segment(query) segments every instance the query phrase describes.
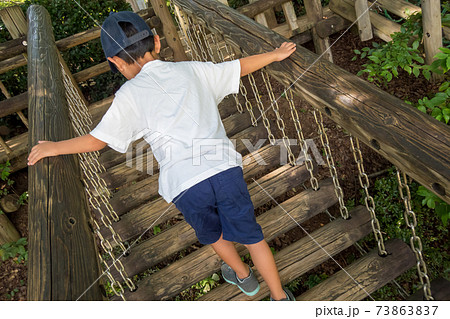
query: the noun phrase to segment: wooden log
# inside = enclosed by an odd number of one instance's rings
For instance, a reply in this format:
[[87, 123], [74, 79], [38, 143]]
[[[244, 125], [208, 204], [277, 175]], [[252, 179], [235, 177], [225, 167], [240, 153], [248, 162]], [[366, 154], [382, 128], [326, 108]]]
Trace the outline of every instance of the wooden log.
[[161, 20], [164, 26], [164, 35], [166, 38], [170, 47], [174, 50], [174, 61], [183, 61], [187, 60], [184, 48], [180, 40], [175, 26], [173, 22], [172, 17], [167, 8], [166, 1], [160, 0], [149, 0], [155, 13]]
[[15, 194], [8, 194], [0, 199], [0, 205], [3, 212], [7, 213], [11, 213], [16, 211], [20, 208], [21, 204], [19, 202], [19, 196]]
[[408, 245], [399, 239], [394, 239], [386, 242], [385, 247], [390, 254], [385, 257], [380, 257], [376, 248], [362, 258], [353, 263], [349, 266], [335, 274], [323, 282], [302, 294], [297, 300], [304, 301], [350, 301], [361, 300], [390, 282], [415, 265], [416, 261], [414, 254]]
[[28, 94], [25, 92], [2, 101], [0, 101], [0, 117], [4, 117], [11, 114], [15, 113], [24, 109], [27, 107], [28, 98]]
[[[443, 123], [439, 122], [371, 84], [322, 59], [317, 61], [317, 55], [301, 47], [297, 47], [297, 51], [287, 59], [279, 63], [274, 63], [267, 67], [268, 73], [284, 85], [292, 84], [296, 80], [293, 90], [312, 105], [330, 116], [332, 120], [386, 158], [424, 186], [433, 191], [445, 201], [450, 203], [450, 168], [448, 158], [450, 151], [450, 128]], [[253, 54], [271, 51], [286, 40], [274, 32], [262, 27], [253, 21], [216, 2], [208, 2], [204, 0], [172, 0], [184, 10], [194, 15], [199, 19], [205, 21], [209, 28], [221, 30], [228, 41], [248, 54]]]
[[3, 149], [0, 150], [0, 163], [4, 163], [9, 160], [11, 164], [11, 172], [17, 171], [25, 167], [26, 167], [26, 161], [24, 164], [21, 157], [26, 156], [28, 151], [28, 133], [24, 133], [19, 135], [18, 135], [5, 142], [11, 150], [10, 154]]
[[[136, 274], [141, 272], [160, 262], [171, 255], [188, 247], [198, 241], [194, 231], [188, 223], [184, 221], [180, 221], [174, 226], [170, 228], [166, 231], [136, 246], [131, 250], [130, 254], [123, 263], [128, 275]], [[303, 217], [312, 216], [320, 212], [319, 206], [324, 210], [329, 207], [337, 201], [336, 196], [330, 196], [333, 192], [332, 184], [330, 180], [320, 192], [313, 192], [297, 195], [295, 200], [291, 199], [286, 206], [289, 211], [297, 209], [294, 213], [303, 212]], [[264, 234], [270, 238], [274, 238], [295, 225], [290, 217], [277, 207], [269, 212], [263, 214], [264, 217], [258, 216], [257, 221], [263, 229]], [[270, 197], [259, 198], [255, 197], [255, 193], [259, 192], [261, 188], [255, 183], [251, 183], [249, 190], [253, 204], [255, 208], [262, 206], [265, 202], [270, 201]], [[315, 201], [310, 199], [309, 195], [314, 196]], [[139, 260], [143, 261], [139, 264], [135, 261]], [[312, 209], [306, 209], [307, 207]]]
[[[77, 157], [72, 155], [47, 158], [29, 167], [29, 223], [28, 300], [103, 300], [98, 284], [88, 290], [84, 290], [96, 281], [100, 274], [95, 243], [88, 224], [89, 213]], [[35, 145], [38, 140], [64, 140], [74, 136], [70, 122], [63, 88], [61, 71], [48, 12], [41, 6], [31, 5], [28, 10], [29, 30], [28, 34], [29, 82], [29, 102], [30, 124], [29, 145]]]
[[[434, 56], [440, 52], [439, 48], [443, 47], [442, 34], [442, 29], [440, 5], [440, 1], [426, 0], [422, 0], [422, 12], [423, 32], [423, 36], [425, 55], [425, 62], [427, 65], [431, 65], [435, 59]], [[441, 80], [444, 76], [433, 73], [432, 77], [434, 81]]]
[[0, 11], [0, 18], [3, 22], [5, 26], [8, 30], [12, 38], [15, 39], [20, 38], [26, 36], [27, 30], [27, 24], [25, 16], [21, 8], [17, 6], [12, 6], [4, 8]]
[[[313, 241], [308, 235], [274, 255], [281, 281], [286, 284], [330, 257], [320, 247], [317, 242], [329, 253], [333, 255], [348, 247], [371, 231], [368, 214], [362, 212], [355, 214], [355, 218], [347, 221], [339, 219], [310, 234], [318, 241]], [[133, 294], [128, 295], [129, 300], [164, 300], [172, 297], [191, 285], [219, 270], [221, 265], [221, 260], [214, 252], [211, 246], [205, 246], [154, 274], [142, 280], [139, 284], [139, 289]], [[252, 300], [262, 299], [268, 292], [265, 282], [260, 281], [260, 292], [250, 298], [231, 285], [222, 285], [201, 298], [201, 300]], [[285, 218], [289, 218], [283, 210], [276, 214], [283, 223]], [[269, 231], [265, 232], [267, 241], [273, 239]], [[243, 255], [247, 252], [238, 244], [239, 253]], [[297, 226], [291, 219], [287, 228], [292, 228]], [[296, 211], [297, 218], [302, 218], [302, 211]], [[215, 291], [224, 293], [216, 295]], [[259, 276], [256, 270], [255, 275]], [[197, 267], [201, 263], [202, 267]]]
[[[378, 37], [387, 42], [391, 41], [393, 39], [389, 36], [395, 32], [400, 32], [400, 25], [382, 16], [375, 12], [370, 11], [369, 15], [373, 26], [373, 31], [374, 35]], [[356, 21], [356, 14], [354, 10], [354, 2], [351, 0], [330, 0], [330, 9], [337, 14], [348, 20], [352, 22]]]
[[[269, 26], [268, 22], [266, 18], [265, 12], [263, 12], [254, 16], [255, 21], [264, 26], [268, 28], [269, 28]], [[249, 0], [250, 3], [253, 3], [257, 1], [258, 0]]]
[[281, 5], [287, 22], [291, 30], [293, 31], [297, 29], [298, 29], [297, 18], [292, 2], [287, 2]]
[[358, 26], [359, 34], [361, 41], [367, 41], [373, 38], [372, 27], [370, 17], [367, 0], [356, 0], [355, 5], [355, 12], [358, 19], [357, 22]]
[[[168, 204], [161, 198], [159, 200], [143, 205], [136, 209], [131, 211], [127, 214], [122, 216], [121, 220], [115, 224], [115, 230], [120, 233], [123, 240], [128, 240], [134, 236], [138, 236], [147, 231], [149, 226], [153, 224], [158, 218], [158, 223], [162, 223], [179, 214], [179, 212], [173, 204]], [[309, 174], [304, 166], [291, 167], [289, 164], [280, 168], [258, 180], [258, 183], [273, 196], [279, 196], [288, 190], [306, 181]], [[253, 203], [264, 202], [270, 200], [267, 195], [258, 185], [254, 183], [249, 187], [249, 191], [252, 196]]]
[[27, 64], [27, 60], [22, 56], [24, 55], [20, 55], [1, 61], [0, 62], [0, 74], [2, 74], [15, 69], [19, 67], [23, 66]]
[[[312, 35], [314, 43], [316, 53], [320, 55], [325, 59], [331, 62], [333, 62], [331, 49], [330, 51], [329, 46], [329, 38], [322, 38], [318, 36], [315, 26], [312, 29]], [[312, 21], [314, 25], [323, 19], [323, 9], [320, 0], [304, 0], [304, 3], [308, 18]]]
[[6, 243], [16, 242], [20, 238], [20, 234], [19, 233], [15, 227], [8, 218], [5, 213], [1, 212], [0, 213], [0, 246]]
[[250, 2], [250, 3], [241, 7], [237, 8], [237, 11], [245, 15], [250, 18], [254, 18], [257, 15], [267, 10], [283, 4], [283, 3], [290, 2], [290, 0], [260, 0], [258, 1]]
[[27, 37], [23, 36], [22, 37], [5, 42], [1, 43], [0, 44], [0, 60], [4, 60], [26, 52], [26, 42], [26, 38]]
[[[369, 214], [365, 208], [360, 206], [352, 210], [352, 216], [351, 220], [344, 220], [340, 218], [323, 226], [311, 232], [310, 236], [305, 236], [298, 241], [281, 250], [274, 256], [282, 283], [289, 283], [327, 260], [332, 256], [336, 255], [370, 233], [371, 229], [369, 219]], [[269, 295], [269, 290], [266, 283], [256, 273], [260, 281], [260, 291], [254, 296], [248, 297], [238, 291], [231, 285], [225, 284], [213, 290], [199, 299], [203, 301], [212, 300], [259, 300]], [[301, 218], [299, 223], [303, 220], [302, 215], [294, 210], [294, 219]], [[287, 229], [297, 226], [297, 224], [286, 225]], [[281, 204], [284, 208], [285, 204]], [[283, 211], [282, 214], [287, 215]]]
[[345, 30], [350, 24], [347, 20], [338, 15], [334, 14], [326, 19], [323, 19], [318, 22], [315, 27], [317, 33], [319, 37], [324, 38], [328, 37], [333, 34], [340, 31]]

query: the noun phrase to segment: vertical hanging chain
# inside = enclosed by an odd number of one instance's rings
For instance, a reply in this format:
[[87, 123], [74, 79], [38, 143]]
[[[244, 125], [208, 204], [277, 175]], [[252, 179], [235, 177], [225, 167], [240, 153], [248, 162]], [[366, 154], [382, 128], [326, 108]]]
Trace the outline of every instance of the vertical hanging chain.
[[256, 85], [256, 82], [252, 73], [251, 73], [247, 75], [250, 82], [252, 90], [256, 100], [259, 111], [260, 111], [263, 123], [267, 131], [268, 135], [269, 142], [273, 145], [276, 143], [275, 138], [272, 132], [271, 133], [270, 123], [265, 113], [264, 106], [261, 100], [258, 89]]
[[307, 151], [308, 147], [303, 133], [302, 127], [297, 110], [296, 109], [292, 91], [289, 86], [285, 91], [285, 96], [288, 101], [292, 117], [301, 149], [302, 152], [305, 159], [305, 165], [310, 175], [310, 180], [311, 186], [313, 190], [319, 190], [319, 184], [317, 179], [314, 175], [314, 166], [311, 158]]
[[194, 50], [191, 45], [193, 43], [189, 28], [181, 27], [186, 25], [186, 21], [184, 15], [184, 14], [179, 8], [179, 7], [174, 4], [173, 1], [169, 1], [170, 9], [174, 12], [174, 16], [177, 24], [182, 30], [184, 34], [183, 40], [190, 54], [191, 58], [191, 60], [195, 60], [194, 55], [198, 53], [193, 51]]
[[396, 167], [399, 192], [400, 196], [404, 203], [405, 208], [404, 215], [406, 225], [411, 229], [412, 235], [410, 239], [410, 245], [416, 256], [417, 264], [417, 268], [418, 274], [420, 281], [423, 286], [424, 295], [427, 300], [435, 300], [432, 296], [431, 290], [431, 286], [428, 274], [427, 273], [427, 268], [426, 264], [424, 260], [422, 251], [423, 249], [422, 242], [419, 236], [417, 236], [415, 229], [417, 226], [417, 222], [416, 215], [412, 209], [411, 204], [411, 198], [410, 191], [407, 180], [407, 176]]
[[360, 186], [364, 189], [365, 195], [365, 203], [366, 207], [370, 214], [371, 218], [371, 222], [373, 233], [377, 242], [378, 246], [378, 251], [380, 256], [385, 256], [388, 254], [385, 248], [383, 236], [380, 227], [379, 221], [377, 218], [375, 210], [375, 203], [373, 198], [368, 191], [370, 184], [368, 176], [365, 172], [363, 161], [362, 153], [360, 147], [359, 141], [356, 137], [356, 144], [354, 141], [353, 137], [350, 135], [351, 148], [353, 153], [354, 159], [357, 165], [358, 169], [358, 175]]
[[337, 172], [331, 150], [328, 137], [323, 123], [323, 117], [321, 112], [315, 109], [314, 109], [313, 113], [316, 122], [318, 126], [318, 130], [319, 134], [326, 156], [327, 163], [332, 177], [333, 183], [335, 187], [335, 192], [339, 202], [340, 213], [343, 219], [348, 219], [349, 215], [348, 210], [344, 203], [344, 196], [343, 191], [340, 185]]
[[[98, 160], [99, 152], [91, 152], [78, 154], [80, 167], [83, 172], [84, 178], [85, 190], [87, 194], [89, 203], [93, 209], [99, 212], [102, 223], [111, 233], [111, 237], [116, 245], [125, 253], [127, 249], [124, 245], [121, 237], [114, 229], [112, 220], [117, 221], [120, 219], [114, 210], [109, 201], [111, 195], [104, 180], [99, 174], [106, 171], [104, 167]], [[61, 66], [65, 89], [65, 93], [69, 108], [69, 113], [74, 130], [80, 136], [88, 133], [92, 124], [92, 120], [87, 107], [80, 96], [78, 91], [74, 87], [70, 78], [62, 64]], [[95, 225], [94, 232], [100, 240], [101, 248], [111, 257], [114, 262], [113, 266], [118, 272], [123, 280], [132, 292], [136, 289], [135, 285], [127, 275], [121, 261], [114, 256], [113, 245], [101, 235], [100, 227], [92, 216], [91, 221]], [[111, 281], [114, 292], [125, 300], [122, 285], [114, 279], [108, 271], [107, 276]], [[100, 263], [104, 265], [108, 263], [103, 258], [99, 253]], [[111, 218], [104, 214], [103, 206]]]
[[277, 125], [279, 129], [282, 133], [282, 140], [285, 147], [288, 152], [288, 158], [289, 162], [292, 166], [296, 165], [296, 159], [291, 149], [289, 139], [286, 134], [285, 125], [284, 121], [281, 116], [279, 112], [279, 105], [277, 100], [274, 95], [272, 87], [268, 73], [262, 68], [261, 73], [267, 91], [270, 99], [271, 107], [275, 114], [277, 119]]
[[208, 61], [208, 57], [207, 53], [204, 48], [204, 45], [203, 45], [198, 32], [196, 31], [197, 27], [197, 26], [196, 22], [195, 24], [192, 17], [188, 16], [187, 17], [189, 27], [190, 25], [193, 29], [194, 44], [195, 42], [200, 50], [201, 56], [201, 60], [205, 62]]

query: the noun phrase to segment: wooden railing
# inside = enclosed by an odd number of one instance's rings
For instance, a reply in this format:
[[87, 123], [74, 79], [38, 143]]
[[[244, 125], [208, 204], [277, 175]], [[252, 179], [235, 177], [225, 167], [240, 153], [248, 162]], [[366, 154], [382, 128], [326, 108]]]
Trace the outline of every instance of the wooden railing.
[[[98, 282], [100, 272], [95, 241], [89, 226], [90, 215], [78, 160], [76, 155], [45, 158], [28, 169], [28, 188], [29, 194], [28, 217], [29, 229], [28, 248], [29, 252], [27, 296], [28, 300], [103, 300]], [[28, 8], [28, 89], [30, 129], [28, 136], [29, 145], [36, 145], [39, 140], [58, 141], [74, 137], [68, 108], [57, 49], [55, 43], [49, 14], [43, 7], [33, 5]]]
[[[356, 76], [322, 59], [318, 59], [317, 55], [302, 47], [298, 47], [296, 52], [288, 59], [280, 63], [274, 63], [268, 67], [269, 73], [284, 85], [292, 85], [295, 92], [346, 130], [386, 158], [417, 181], [450, 203], [450, 165], [448, 159], [450, 152], [450, 128], [444, 124], [408, 105], [399, 99]], [[174, 3], [187, 13], [194, 16], [212, 30], [220, 30], [226, 39], [241, 49], [247, 54], [256, 54], [269, 51], [281, 45], [286, 39], [252, 20], [244, 17], [228, 7], [216, 1], [198, 0], [173, 0]]]

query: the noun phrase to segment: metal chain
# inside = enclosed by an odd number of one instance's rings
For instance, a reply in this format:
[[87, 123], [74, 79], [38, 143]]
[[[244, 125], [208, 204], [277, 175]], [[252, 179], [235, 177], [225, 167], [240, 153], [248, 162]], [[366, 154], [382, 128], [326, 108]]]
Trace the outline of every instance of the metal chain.
[[342, 188], [340, 186], [337, 172], [331, 150], [328, 137], [323, 124], [323, 117], [321, 112], [315, 109], [314, 109], [313, 113], [316, 122], [318, 126], [318, 130], [319, 134], [326, 156], [326, 158], [335, 189], [335, 192], [339, 202], [340, 213], [343, 219], [348, 219], [349, 217], [348, 209], [346, 207], [344, 203], [344, 196]]
[[303, 133], [302, 127], [297, 110], [296, 109], [292, 91], [289, 86], [285, 91], [285, 96], [288, 101], [292, 117], [299, 141], [301, 149], [303, 153], [305, 160], [305, 165], [310, 175], [310, 181], [312, 189], [317, 190], [319, 189], [319, 184], [317, 179], [314, 175], [314, 166], [311, 157], [307, 151], [308, 147]]
[[169, 4], [171, 9], [174, 13], [175, 21], [176, 19], [177, 24], [183, 32], [184, 34], [183, 40], [186, 46], [191, 57], [191, 60], [195, 60], [194, 55], [195, 54], [197, 54], [191, 46], [192, 42], [191, 36], [189, 28], [182, 27], [182, 26], [186, 26], [186, 20], [185, 20], [183, 11], [180, 10], [178, 6], [173, 3], [173, 1], [169, 1]]
[[275, 114], [277, 118], [277, 125], [279, 129], [282, 133], [282, 140], [284, 145], [288, 152], [288, 156], [289, 162], [292, 166], [296, 166], [296, 159], [291, 149], [289, 139], [286, 134], [285, 124], [279, 112], [279, 105], [277, 100], [273, 92], [272, 86], [270, 81], [270, 77], [264, 69], [262, 69], [261, 74], [267, 90], [270, 99], [271, 105], [270, 105]]
[[250, 82], [252, 90], [256, 100], [258, 108], [261, 114], [261, 116], [263, 120], [263, 124], [267, 130], [269, 142], [273, 145], [276, 143], [275, 138], [272, 132], [271, 133], [270, 123], [266, 115], [266, 111], [260, 97], [258, 89], [256, 85], [256, 82], [252, 73], [251, 73], [247, 75]]
[[359, 141], [356, 137], [356, 144], [351, 134], [350, 136], [351, 147], [353, 153], [354, 159], [357, 165], [359, 174], [358, 175], [359, 181], [361, 186], [364, 190], [365, 194], [365, 203], [366, 207], [370, 214], [371, 218], [372, 229], [376, 240], [378, 245], [378, 251], [380, 256], [385, 256], [388, 254], [385, 248], [383, 236], [380, 227], [379, 221], [377, 218], [375, 210], [375, 203], [373, 198], [368, 191], [370, 184], [368, 176], [365, 172], [363, 161], [362, 153], [360, 147]]
[[417, 226], [417, 222], [416, 215], [412, 209], [411, 204], [411, 197], [406, 174], [402, 172], [396, 167], [397, 172], [397, 176], [399, 192], [400, 196], [404, 203], [405, 209], [404, 213], [405, 223], [411, 230], [412, 235], [410, 239], [410, 245], [416, 256], [417, 264], [417, 269], [420, 281], [423, 286], [424, 295], [427, 300], [435, 300], [432, 296], [431, 290], [431, 286], [428, 274], [427, 273], [427, 267], [425, 262], [423, 258], [422, 250], [423, 250], [422, 242], [420, 238], [416, 233], [415, 228]]
[[[99, 152], [92, 152], [78, 154], [80, 162], [80, 167], [83, 172], [84, 178], [85, 190], [91, 207], [100, 214], [100, 219], [103, 224], [111, 233], [111, 237], [116, 245], [121, 249], [124, 254], [127, 250], [119, 234], [114, 231], [112, 220], [117, 221], [120, 219], [109, 202], [111, 195], [106, 183], [100, 174], [106, 171], [103, 165], [98, 162]], [[84, 102], [79, 93], [75, 88], [71, 79], [61, 63], [61, 65], [66, 97], [69, 108], [69, 113], [75, 132], [80, 136], [88, 133], [92, 124], [92, 119]], [[103, 249], [114, 261], [113, 265], [120, 275], [122, 279], [131, 291], [135, 291], [136, 287], [130, 278], [126, 274], [123, 264], [114, 256], [113, 245], [101, 235], [100, 227], [92, 215], [91, 221], [95, 226], [94, 232], [100, 240], [100, 244]], [[107, 276], [111, 282], [114, 293], [125, 300], [123, 287], [120, 282], [114, 279], [110, 272], [106, 271]], [[99, 253], [100, 263], [104, 265], [107, 264], [103, 257]], [[108, 213], [108, 215], [103, 214], [105, 209]]]

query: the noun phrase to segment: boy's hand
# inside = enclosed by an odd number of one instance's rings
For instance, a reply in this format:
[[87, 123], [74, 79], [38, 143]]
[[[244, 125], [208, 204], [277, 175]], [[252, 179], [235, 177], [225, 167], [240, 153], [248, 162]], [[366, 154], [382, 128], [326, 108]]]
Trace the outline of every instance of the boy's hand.
[[285, 59], [291, 55], [296, 49], [296, 44], [291, 42], [283, 42], [281, 46], [273, 51], [273, 52], [275, 55], [275, 61], [281, 61]]
[[58, 154], [55, 146], [55, 142], [43, 141], [38, 141], [38, 144], [33, 147], [28, 157], [28, 165], [33, 165], [41, 159], [47, 157], [53, 156], [57, 156]]

